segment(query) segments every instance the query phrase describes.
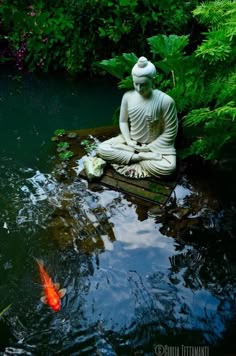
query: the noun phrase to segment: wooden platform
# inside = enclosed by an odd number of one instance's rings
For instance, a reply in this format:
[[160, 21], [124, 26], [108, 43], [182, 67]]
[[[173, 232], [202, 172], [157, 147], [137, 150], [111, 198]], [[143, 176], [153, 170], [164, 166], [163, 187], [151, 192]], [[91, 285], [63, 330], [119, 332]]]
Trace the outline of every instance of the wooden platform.
[[[88, 182], [91, 186], [100, 184], [125, 193], [146, 202], [154, 204], [165, 205], [170, 197], [170, 196], [178, 181], [178, 174], [177, 172], [173, 178], [167, 178], [159, 179], [154, 177], [141, 179], [128, 178], [118, 173], [108, 164], [103, 176], [95, 182]], [[76, 161], [86, 154], [86, 152], [81, 144], [84, 139], [93, 141], [93, 137], [97, 138], [99, 141], [103, 141], [118, 134], [119, 130], [118, 126], [111, 126], [109, 127], [105, 127], [70, 131], [60, 137], [60, 141], [65, 141], [69, 143], [70, 147], [69, 149], [75, 154], [70, 160], [70, 165], [74, 166]], [[86, 179], [87, 178], [83, 170], [80, 174], [80, 176]], [[77, 135], [73, 138], [69, 137], [71, 133]]]
[[[176, 185], [176, 181], [167, 182], [159, 180], [156, 178], [136, 179], [128, 178], [116, 172], [113, 168], [110, 167], [105, 170], [104, 175], [100, 180], [100, 184], [101, 183], [112, 188], [123, 192], [129, 194], [133, 195], [141, 199], [154, 203], [163, 205], [167, 203], [167, 201]], [[85, 177], [84, 173], [82, 177]]]

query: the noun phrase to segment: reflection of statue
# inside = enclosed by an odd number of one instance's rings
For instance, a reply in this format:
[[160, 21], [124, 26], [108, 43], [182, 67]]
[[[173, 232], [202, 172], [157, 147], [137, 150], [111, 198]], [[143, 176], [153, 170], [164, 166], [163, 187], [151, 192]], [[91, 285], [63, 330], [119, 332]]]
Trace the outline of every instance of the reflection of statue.
[[141, 178], [153, 176], [170, 175], [176, 169], [176, 152], [174, 145], [178, 125], [175, 104], [172, 98], [166, 94], [153, 88], [153, 79], [156, 73], [155, 66], [149, 61], [145, 57], [141, 57], [132, 69], [132, 77], [135, 90], [129, 91], [124, 94], [121, 104], [119, 123], [121, 134], [118, 136], [105, 141], [98, 146], [98, 155], [105, 160], [111, 163], [118, 172], [128, 177]]

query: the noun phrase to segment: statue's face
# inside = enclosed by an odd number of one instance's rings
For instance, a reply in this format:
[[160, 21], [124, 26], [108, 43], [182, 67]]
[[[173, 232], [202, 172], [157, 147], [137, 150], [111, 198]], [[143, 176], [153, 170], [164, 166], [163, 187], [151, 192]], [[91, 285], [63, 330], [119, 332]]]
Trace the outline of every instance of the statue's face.
[[151, 95], [152, 91], [152, 81], [150, 78], [146, 77], [138, 77], [134, 75], [133, 76], [133, 82], [134, 88], [140, 95], [144, 97], [148, 97]]

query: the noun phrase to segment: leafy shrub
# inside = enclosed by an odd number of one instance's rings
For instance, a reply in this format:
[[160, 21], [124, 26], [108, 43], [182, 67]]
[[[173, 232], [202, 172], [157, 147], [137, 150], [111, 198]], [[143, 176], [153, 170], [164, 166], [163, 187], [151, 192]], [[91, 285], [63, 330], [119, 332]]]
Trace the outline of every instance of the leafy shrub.
[[[56, 69], [62, 66], [64, 61], [64, 50], [70, 45], [67, 41], [71, 34], [74, 26], [72, 20], [69, 15], [67, 15], [62, 7], [54, 8], [53, 14], [48, 10], [42, 1], [37, 2], [35, 5], [21, 6], [15, 2], [11, 3], [5, 0], [1, 6], [0, 11], [4, 20], [4, 25], [7, 35], [4, 37], [8, 39], [12, 54], [16, 59], [16, 63], [19, 69], [22, 69], [26, 63], [30, 70], [35, 70], [36, 68], [40, 68], [47, 72], [52, 62], [55, 69]], [[12, 31], [8, 30], [12, 27]]]
[[[183, 151], [183, 156], [194, 154], [199, 154], [208, 159], [218, 159], [230, 157], [236, 142], [236, 128], [235, 124], [236, 114], [235, 99], [236, 95], [235, 46], [235, 38], [236, 30], [235, 23], [236, 11], [235, 2], [228, 0], [215, 0], [217, 1], [203, 3], [193, 11], [194, 16], [207, 27], [208, 31], [205, 33], [205, 37], [202, 42], [194, 53], [195, 63], [199, 63], [199, 77], [196, 76], [196, 81], [201, 89], [202, 98], [198, 100], [194, 110], [192, 110], [184, 117], [183, 124], [186, 127], [190, 126], [194, 128], [198, 131], [198, 136], [189, 148]], [[197, 93], [193, 93], [196, 99]]]
[[89, 71], [97, 72], [98, 68], [95, 63], [101, 59], [127, 51], [145, 53], [148, 47], [144, 38], [148, 37], [155, 33], [164, 33], [169, 34], [173, 32], [179, 34], [187, 31], [188, 24], [192, 16], [190, 12], [199, 1], [186, 2], [182, 0], [145, 0], [141, 1], [135, 0], [60, 0], [56, 1], [48, 0], [33, 1], [13, 0], [1, 0], [0, 14], [2, 18], [2, 25], [0, 30], [3, 38], [7, 40], [13, 56], [19, 69], [26, 67], [32, 71], [36, 69], [47, 71], [51, 69], [64, 69], [73, 74]]

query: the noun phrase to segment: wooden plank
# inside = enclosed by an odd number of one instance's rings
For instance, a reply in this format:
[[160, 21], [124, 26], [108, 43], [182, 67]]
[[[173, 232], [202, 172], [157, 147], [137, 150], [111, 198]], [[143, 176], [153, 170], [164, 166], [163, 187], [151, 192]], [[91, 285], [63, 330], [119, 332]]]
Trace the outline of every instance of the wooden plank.
[[[140, 199], [161, 205], [166, 204], [173, 190], [177, 183], [176, 181], [166, 182], [163, 181], [159, 182], [158, 178], [152, 177], [153, 178], [135, 179], [129, 178], [119, 174], [112, 168], [107, 168], [104, 173], [104, 175], [100, 178], [98, 182], [105, 185], [109, 187], [137, 197]], [[86, 175], [83, 170], [80, 174], [83, 178], [87, 179]]]
[[148, 191], [143, 188], [135, 186], [135, 185], [126, 183], [121, 180], [114, 179], [108, 176], [104, 175], [100, 180], [100, 182], [106, 185], [122, 192], [134, 195], [145, 200], [160, 204], [165, 204], [168, 198], [168, 196], [161, 194]]
[[[114, 170], [115, 169], [108, 168], [105, 172], [106, 175], [120, 181], [123, 181], [124, 183], [131, 184], [151, 192], [158, 193], [169, 196], [169, 195], [172, 190], [172, 186], [168, 185], [169, 184], [163, 184], [166, 182], [160, 182], [157, 177], [156, 180], [148, 178], [140, 179], [129, 178], [121, 175]], [[173, 182], [170, 183], [173, 184]]]

